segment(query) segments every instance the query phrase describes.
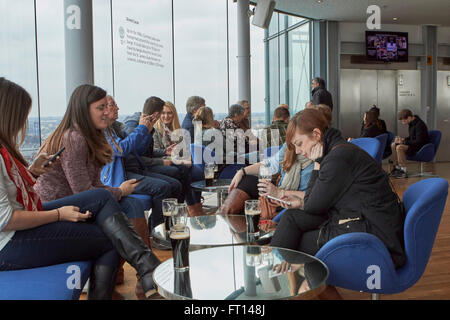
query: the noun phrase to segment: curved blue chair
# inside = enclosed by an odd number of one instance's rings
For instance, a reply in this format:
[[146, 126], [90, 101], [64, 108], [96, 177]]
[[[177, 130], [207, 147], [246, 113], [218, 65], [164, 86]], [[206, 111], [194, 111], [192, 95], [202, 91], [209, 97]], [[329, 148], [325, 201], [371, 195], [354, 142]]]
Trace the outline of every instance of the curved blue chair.
[[393, 132], [387, 131], [388, 137], [387, 136], [386, 146], [383, 155], [383, 159], [388, 158], [392, 153], [391, 144], [392, 144], [394, 140], [394, 136]]
[[374, 137], [379, 141], [380, 145], [378, 151], [376, 155], [375, 160], [381, 164], [381, 163], [383, 159], [383, 155], [385, 151], [387, 143], [388, 135], [389, 134], [385, 133]]
[[144, 207], [144, 210], [147, 211], [151, 209], [152, 207], [152, 200], [153, 200], [151, 195], [143, 194], [133, 194], [135, 193], [131, 194], [128, 196], [140, 200]]
[[442, 135], [440, 131], [434, 130], [429, 131], [430, 143], [426, 144], [413, 156], [407, 156], [407, 160], [413, 161], [420, 162], [420, 173], [414, 174], [408, 174], [409, 177], [426, 176], [432, 177], [433, 176], [437, 176], [431, 173], [424, 172], [424, 162], [432, 162], [434, 159], [440, 144], [441, 138]]
[[78, 300], [85, 285], [90, 275], [91, 266], [91, 262], [72, 262], [62, 264], [44, 267], [20, 270], [8, 271], [0, 271], [0, 300]]
[[376, 236], [366, 233], [350, 233], [339, 236], [326, 243], [315, 256], [328, 265], [329, 273], [327, 284], [352, 290], [372, 293], [372, 299], [377, 299], [380, 294], [392, 294], [402, 292], [414, 285], [421, 277], [426, 267], [431, 253], [448, 194], [448, 182], [441, 178], [430, 178], [411, 185], [404, 193], [403, 200], [407, 214], [404, 226], [404, 235], [406, 259], [406, 265], [396, 270], [388, 251], [383, 243]]
[[350, 143], [357, 145], [359, 147], [368, 153], [372, 158], [376, 159], [376, 157], [380, 147], [380, 143], [377, 139], [373, 138], [358, 138], [350, 141]]

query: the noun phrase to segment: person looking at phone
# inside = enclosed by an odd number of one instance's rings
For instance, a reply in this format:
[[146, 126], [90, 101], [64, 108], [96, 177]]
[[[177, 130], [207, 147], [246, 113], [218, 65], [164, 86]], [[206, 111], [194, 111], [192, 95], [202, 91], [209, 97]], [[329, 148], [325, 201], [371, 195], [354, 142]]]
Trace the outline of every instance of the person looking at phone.
[[293, 195], [283, 195], [281, 199], [291, 202], [291, 206], [279, 203], [284, 207], [290, 209], [283, 214], [271, 242], [271, 246], [293, 249], [313, 255], [327, 242], [338, 235], [351, 232], [366, 232], [377, 236], [386, 246], [396, 267], [404, 266], [405, 260], [403, 234], [404, 212], [397, 196], [391, 189], [388, 176], [366, 152], [343, 139], [339, 130], [330, 127], [330, 123], [321, 109], [305, 109], [297, 114], [291, 121], [295, 132], [290, 141], [296, 153], [314, 161], [314, 168], [304, 198]]
[[[170, 184], [172, 196], [176, 198], [181, 202], [187, 200], [189, 215], [201, 215], [203, 213], [200, 201], [200, 196], [196, 196], [191, 189], [192, 175], [191, 162], [179, 162], [175, 159], [170, 158], [172, 151], [178, 142], [170, 145], [164, 149], [159, 149], [154, 147], [154, 141], [153, 137], [157, 131], [154, 127], [150, 134], [151, 138], [148, 147], [144, 152], [140, 152], [140, 159], [135, 159], [134, 162], [127, 160], [126, 167], [135, 173], [163, 180]], [[158, 111], [158, 116], [164, 112], [164, 107], [166, 103], [161, 99], [157, 97], [151, 97], [144, 103], [143, 113], [148, 115]], [[124, 120], [125, 130], [126, 133], [131, 133], [137, 126], [136, 117], [141, 115], [141, 113], [136, 113], [132, 116], [128, 117]], [[171, 115], [166, 112], [163, 118], [168, 122]]]
[[[295, 126], [292, 120], [290, 120], [286, 132], [286, 143], [282, 145], [278, 153], [262, 161], [244, 168], [238, 171], [233, 178], [228, 190], [229, 194], [220, 208], [217, 213], [227, 215], [241, 213], [244, 207], [245, 201], [251, 199], [258, 199], [259, 196], [266, 196], [270, 195], [277, 198], [281, 198], [288, 195], [302, 199], [308, 184], [313, 167], [311, 160], [301, 155], [296, 154], [294, 146], [290, 142], [295, 133]], [[267, 166], [272, 174], [281, 174], [279, 183], [275, 186], [272, 182], [266, 181], [259, 181], [258, 174], [262, 166]], [[276, 208], [280, 205], [271, 201]]]
[[[48, 202], [89, 190], [96, 189], [108, 189], [119, 203], [121, 211], [125, 213], [131, 223], [136, 223], [135, 227], [144, 242], [148, 245], [148, 228], [141, 228], [139, 223], [145, 216], [143, 207], [140, 200], [127, 196], [132, 193], [139, 184], [133, 179], [124, 181], [117, 187], [105, 186], [100, 179], [101, 167], [113, 160], [114, 152], [106, 139], [104, 132], [108, 126], [108, 110], [105, 91], [98, 87], [90, 85], [81, 85], [75, 89], [71, 96], [65, 115], [59, 125], [44, 142], [40, 150], [52, 154], [63, 146], [67, 147], [60, 157], [60, 161], [53, 165], [53, 170], [40, 175], [34, 188], [44, 202]], [[138, 280], [137, 289], [140, 298], [145, 298]]]
[[[156, 291], [151, 272], [161, 263], [144, 244], [128, 221], [111, 192], [104, 188], [96, 188], [44, 203], [34, 189], [35, 179], [54, 171], [56, 167], [62, 165], [58, 159], [46, 167], [42, 166], [59, 148], [49, 151], [49, 155], [40, 152], [29, 167], [19, 150], [20, 142], [19, 136], [24, 137], [27, 119], [32, 107], [32, 100], [28, 92], [18, 85], [4, 78], [0, 78], [0, 153], [0, 267], [2, 271], [34, 268], [76, 261], [92, 261], [88, 299], [112, 299], [116, 274], [120, 256], [128, 261], [137, 271], [144, 291], [147, 297]], [[94, 101], [89, 105], [85, 105], [84, 113], [89, 114], [89, 108], [98, 106], [97, 102], [102, 99], [102, 95], [94, 95], [98, 90], [87, 86], [82, 92], [76, 91], [81, 96], [85, 96], [83, 101]], [[67, 148], [61, 155], [63, 159], [71, 148]], [[91, 94], [83, 94], [87, 88]]]

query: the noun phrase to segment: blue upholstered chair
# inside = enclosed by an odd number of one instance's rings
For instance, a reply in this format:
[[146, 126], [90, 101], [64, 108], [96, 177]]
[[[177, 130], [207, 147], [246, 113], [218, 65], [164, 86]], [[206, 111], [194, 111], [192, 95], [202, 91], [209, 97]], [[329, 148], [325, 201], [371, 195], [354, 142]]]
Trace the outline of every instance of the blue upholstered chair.
[[388, 157], [392, 154], [391, 144], [393, 143], [394, 139], [394, 134], [392, 132], [388, 131], [387, 130], [388, 138], [387, 136], [386, 146], [385, 150], [383, 154], [383, 159], [387, 158]]
[[78, 300], [83, 289], [90, 275], [91, 266], [91, 262], [71, 262], [62, 264], [38, 268], [0, 272], [0, 300]]
[[377, 139], [373, 138], [358, 138], [350, 141], [350, 143], [357, 145], [359, 147], [365, 151], [371, 156], [372, 156], [375, 160], [380, 147], [380, 143]]
[[379, 163], [381, 163], [383, 159], [383, 155], [385, 151], [388, 137], [388, 134], [386, 133], [374, 137], [379, 141], [380, 145], [377, 154], [375, 158]]
[[327, 265], [330, 273], [328, 278], [327, 284], [347, 289], [372, 293], [372, 298], [377, 299], [379, 294], [392, 294], [402, 292], [414, 285], [421, 277], [427, 265], [435, 239], [448, 194], [448, 182], [441, 178], [430, 178], [411, 185], [404, 193], [403, 200], [407, 214], [404, 226], [406, 265], [396, 270], [389, 253], [384, 244], [376, 236], [366, 233], [350, 233], [339, 236], [326, 243], [315, 256]]
[[408, 174], [409, 177], [421, 176], [425, 176], [432, 177], [437, 175], [430, 173], [424, 172], [424, 163], [433, 161], [439, 147], [442, 135], [440, 131], [435, 130], [431, 130], [429, 133], [430, 140], [431, 142], [423, 146], [415, 155], [411, 157], [407, 156], [407, 160], [420, 162], [420, 172], [416, 174]]

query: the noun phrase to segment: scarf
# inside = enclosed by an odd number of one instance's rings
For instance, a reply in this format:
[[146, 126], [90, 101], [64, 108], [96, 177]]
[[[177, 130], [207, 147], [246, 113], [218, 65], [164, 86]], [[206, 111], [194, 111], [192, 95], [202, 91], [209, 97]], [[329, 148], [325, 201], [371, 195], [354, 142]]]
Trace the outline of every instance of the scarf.
[[295, 191], [299, 189], [301, 177], [301, 171], [313, 163], [313, 161], [300, 155], [297, 155], [297, 159], [292, 166], [289, 171], [286, 172], [281, 182], [280, 189], [287, 190]]
[[3, 159], [8, 175], [13, 182], [17, 188], [17, 195], [16, 200], [24, 206], [25, 210], [30, 211], [41, 211], [43, 210], [41, 201], [39, 197], [35, 192], [33, 188], [36, 181], [29, 171], [24, 167], [22, 163], [12, 156], [4, 146], [0, 146], [0, 153]]
[[168, 147], [174, 143], [171, 138], [171, 132], [169, 128], [164, 124], [163, 125], [163, 135], [162, 140], [164, 147]]

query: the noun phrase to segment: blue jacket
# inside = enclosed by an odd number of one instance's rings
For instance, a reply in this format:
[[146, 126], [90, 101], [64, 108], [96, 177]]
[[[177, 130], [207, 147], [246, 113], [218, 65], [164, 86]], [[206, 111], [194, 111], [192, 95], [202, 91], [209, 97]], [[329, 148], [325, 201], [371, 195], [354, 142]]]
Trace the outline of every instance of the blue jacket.
[[193, 118], [194, 118], [193, 114], [189, 113], [187, 113], [182, 123], [181, 127], [189, 132], [191, 137], [191, 143], [194, 143], [194, 129]]
[[[123, 151], [119, 152], [110, 135], [105, 132], [105, 135], [108, 142], [112, 147], [114, 152], [114, 158], [111, 162], [102, 167], [101, 174], [101, 180], [103, 184], [113, 187], [119, 187], [123, 181], [127, 180], [124, 162], [125, 158], [132, 156], [136, 157], [137, 160], [140, 161], [140, 154], [143, 154], [147, 150], [149, 145], [152, 140], [152, 134], [149, 134], [146, 126], [142, 125], [138, 125], [132, 132], [128, 134], [124, 131], [118, 133], [113, 130], [111, 130], [113, 138]], [[123, 139], [118, 136], [118, 134], [124, 137]]]

